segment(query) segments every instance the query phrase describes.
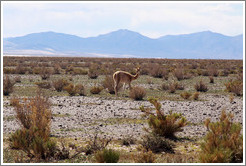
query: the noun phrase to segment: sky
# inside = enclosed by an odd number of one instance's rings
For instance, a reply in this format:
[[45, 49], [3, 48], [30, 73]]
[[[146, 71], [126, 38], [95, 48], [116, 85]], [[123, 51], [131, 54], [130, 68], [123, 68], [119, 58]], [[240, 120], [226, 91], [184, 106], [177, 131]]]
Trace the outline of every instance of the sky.
[[33, 2], [2, 2], [2, 19], [3, 37], [12, 37], [21, 36], [32, 33], [51, 31], [75, 35], [82, 37], [87, 37], [96, 36], [118, 30], [119, 29], [126, 29], [140, 33], [151, 38], [157, 38], [161, 36], [168, 35], [186, 34], [210, 30], [211, 31], [230, 36], [235, 36], [244, 33], [244, 6], [243, 2], [231, 2], [226, 1], [222, 2], [206, 2], [175, 2], [136, 2], [132, 3], [122, 2], [103, 2], [88, 2], [84, 3], [78, 2], [70, 3], [61, 2], [57, 3]]

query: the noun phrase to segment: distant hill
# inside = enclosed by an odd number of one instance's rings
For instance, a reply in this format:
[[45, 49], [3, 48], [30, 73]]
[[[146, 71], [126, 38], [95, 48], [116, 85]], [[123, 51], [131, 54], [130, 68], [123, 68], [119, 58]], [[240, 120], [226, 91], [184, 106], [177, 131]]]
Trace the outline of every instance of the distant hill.
[[159, 58], [196, 59], [243, 59], [243, 35], [233, 36], [227, 36], [209, 31], [207, 31], [189, 34], [175, 35], [168, 35], [155, 39], [149, 38], [139, 33], [123, 29], [106, 34], [100, 35], [96, 37], [92, 37], [84, 38], [73, 35], [51, 32], [32, 33], [25, 36], [9, 38], [4, 38], [3, 43], [3, 51], [5, 55], [12, 54], [36, 54], [47, 55], [88, 56], [102, 56], [125, 57]]

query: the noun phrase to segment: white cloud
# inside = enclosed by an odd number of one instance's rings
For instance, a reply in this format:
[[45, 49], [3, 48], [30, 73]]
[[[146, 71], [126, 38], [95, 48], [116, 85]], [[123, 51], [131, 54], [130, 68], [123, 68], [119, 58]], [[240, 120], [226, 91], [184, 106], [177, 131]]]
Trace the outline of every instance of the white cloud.
[[4, 15], [3, 16], [4, 20], [3, 25], [4, 31], [4, 36], [14, 36], [27, 34], [32, 32], [49, 31], [54, 31], [66, 33], [75, 34], [86, 37], [87, 36], [95, 36], [101, 33], [109, 32], [117, 29], [126, 28], [132, 30], [137, 31], [150, 37], [156, 37], [169, 34], [191, 33], [206, 30], [210, 30], [228, 35], [237, 35], [243, 33], [243, 17], [242, 12], [243, 8], [238, 4], [226, 2], [220, 3], [194, 3], [196, 2], [188, 3], [179, 2], [177, 3], [167, 3], [155, 2], [151, 3], [147, 2], [137, 3], [122, 3], [124, 2], [116, 3], [111, 2], [103, 3], [48, 3], [43, 2], [39, 3], [4, 3], [3, 10]]

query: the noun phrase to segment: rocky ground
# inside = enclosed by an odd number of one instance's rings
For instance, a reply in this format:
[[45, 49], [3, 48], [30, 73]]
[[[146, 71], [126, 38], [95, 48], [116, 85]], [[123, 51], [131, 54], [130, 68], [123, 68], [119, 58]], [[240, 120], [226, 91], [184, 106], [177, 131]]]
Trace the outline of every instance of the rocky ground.
[[[115, 139], [120, 139], [131, 136], [137, 138], [141, 138], [141, 136], [145, 134], [143, 128], [148, 126], [145, 119], [140, 115], [144, 114], [138, 109], [142, 104], [146, 107], [154, 107], [147, 101], [119, 100], [112, 100], [112, 98], [99, 97], [73, 96], [75, 97], [65, 96], [60, 97], [51, 97], [50, 100], [52, 104], [51, 110], [52, 110], [52, 136], [78, 137], [87, 138], [93, 136], [96, 130], [106, 137], [112, 137]], [[170, 100], [161, 101], [162, 108], [166, 113], [170, 110], [180, 113], [185, 116], [190, 123], [188, 126], [184, 127], [184, 131], [177, 134], [179, 136], [192, 138], [204, 136], [206, 132], [206, 129], [203, 124], [204, 120], [211, 117], [211, 121], [219, 121], [220, 114], [223, 109], [234, 114], [234, 121], [242, 124], [243, 120], [243, 106], [242, 97], [235, 97], [233, 102], [230, 101], [228, 96], [220, 95], [204, 94], [199, 96], [201, 96], [199, 101], [168, 101]], [[11, 105], [10, 107], [8, 98], [5, 97], [3, 111], [3, 128], [4, 134], [9, 134], [19, 128], [19, 125], [14, 117], [14, 109]]]

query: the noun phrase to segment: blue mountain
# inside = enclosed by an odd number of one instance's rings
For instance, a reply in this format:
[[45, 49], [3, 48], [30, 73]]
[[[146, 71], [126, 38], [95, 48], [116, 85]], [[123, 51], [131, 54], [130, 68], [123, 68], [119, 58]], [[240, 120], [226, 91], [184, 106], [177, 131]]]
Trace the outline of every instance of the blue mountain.
[[12, 51], [18, 52], [27, 50], [46, 51], [52, 52], [57, 54], [61, 53], [69, 55], [83, 55], [87, 53], [90, 54], [108, 54], [113, 55], [116, 57], [122, 57], [122, 55], [129, 55], [134, 57], [153, 58], [166, 58], [189, 59], [243, 59], [243, 35], [233, 36], [226, 36], [222, 34], [207, 31], [189, 34], [175, 35], [168, 35], [155, 39], [144, 36], [139, 33], [124, 29], [113, 31], [113, 32], [93, 37], [84, 38], [73, 35], [51, 32], [34, 33], [19, 37], [7, 38], [3, 39], [3, 52], [6, 54]]

